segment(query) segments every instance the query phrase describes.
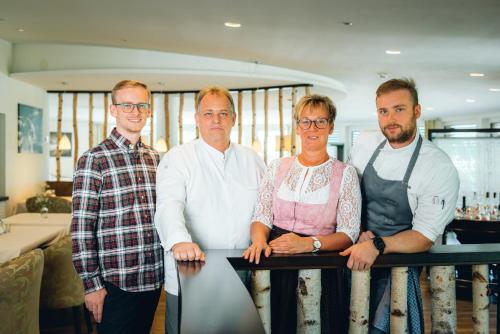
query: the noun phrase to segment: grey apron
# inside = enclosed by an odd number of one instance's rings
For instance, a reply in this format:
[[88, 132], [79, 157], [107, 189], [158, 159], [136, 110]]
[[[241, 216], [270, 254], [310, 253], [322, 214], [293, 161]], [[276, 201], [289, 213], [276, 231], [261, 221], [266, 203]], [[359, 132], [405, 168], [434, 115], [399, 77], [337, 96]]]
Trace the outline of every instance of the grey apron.
[[[419, 136], [417, 144], [413, 153], [402, 181], [385, 180], [379, 177], [373, 166], [382, 148], [386, 143], [386, 139], [378, 146], [369, 161], [362, 176], [361, 187], [363, 200], [362, 219], [364, 230], [369, 230], [378, 236], [389, 236], [412, 228], [413, 215], [408, 200], [408, 182], [418, 157], [423, 139]], [[390, 329], [390, 268], [373, 268], [372, 273], [370, 307], [371, 332], [378, 333], [382, 332], [389, 333]], [[419, 268], [410, 266], [408, 276], [408, 333], [424, 333], [422, 305], [419, 282]]]

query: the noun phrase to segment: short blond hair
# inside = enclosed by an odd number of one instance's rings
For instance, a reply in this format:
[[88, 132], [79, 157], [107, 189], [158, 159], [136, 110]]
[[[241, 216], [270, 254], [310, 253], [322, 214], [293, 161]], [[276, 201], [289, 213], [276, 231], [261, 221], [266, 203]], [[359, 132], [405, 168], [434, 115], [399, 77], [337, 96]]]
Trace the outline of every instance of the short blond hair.
[[199, 107], [200, 103], [205, 96], [209, 94], [211, 94], [220, 96], [224, 96], [229, 100], [231, 107], [231, 111], [234, 115], [235, 114], [235, 110], [234, 103], [233, 99], [230, 93], [226, 88], [218, 86], [210, 86], [202, 89], [198, 94], [196, 101], [196, 111], [199, 111]]
[[311, 95], [306, 95], [301, 98], [297, 104], [295, 108], [294, 115], [295, 120], [298, 121], [302, 112], [306, 108], [323, 108], [328, 114], [328, 119], [329, 123], [333, 123], [336, 117], [336, 108], [332, 100], [328, 97], [323, 95], [315, 94], [309, 94]]
[[144, 83], [138, 81], [132, 80], [122, 80], [116, 84], [112, 90], [111, 94], [112, 102], [114, 105], [116, 102], [116, 93], [120, 90], [126, 88], [131, 88], [138, 87], [142, 88], [146, 90], [148, 94], [148, 102], [151, 98], [151, 92], [147, 85]]

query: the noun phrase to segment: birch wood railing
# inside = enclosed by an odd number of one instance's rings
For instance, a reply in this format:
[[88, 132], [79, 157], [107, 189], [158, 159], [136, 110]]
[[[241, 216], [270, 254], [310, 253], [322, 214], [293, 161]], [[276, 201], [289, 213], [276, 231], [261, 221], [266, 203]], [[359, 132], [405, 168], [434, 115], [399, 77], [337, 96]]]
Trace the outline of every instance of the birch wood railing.
[[[192, 264], [179, 262], [177, 266], [184, 269], [179, 271], [179, 279], [181, 290], [183, 313], [179, 320], [186, 325], [181, 333], [214, 332], [206, 328], [203, 321], [196, 325], [191, 322], [193, 318], [201, 317], [213, 323], [215, 317], [219, 323], [214, 326], [223, 331], [237, 318], [255, 319], [254, 312], [258, 312], [261, 320], [259, 326], [253, 325], [256, 333], [270, 333], [271, 316], [269, 299], [272, 288], [269, 278], [270, 270], [291, 269], [298, 269], [303, 277], [319, 277], [320, 273], [319, 269], [344, 268], [347, 260], [335, 252], [326, 252], [317, 254], [275, 255], [262, 260], [259, 265], [250, 264], [241, 257], [242, 250], [208, 250], [206, 262], [198, 273], [193, 275]], [[482, 244], [480, 245], [453, 245], [435, 246], [429, 252], [412, 254], [391, 254], [379, 256], [373, 267], [391, 267], [393, 278], [391, 310], [391, 333], [402, 333], [406, 332], [406, 296], [407, 266], [430, 266], [431, 312], [432, 333], [457, 333], [457, 324], [455, 290], [455, 265], [471, 265], [473, 269], [473, 312], [471, 322], [474, 333], [489, 333], [489, 295], [492, 287], [488, 280], [488, 264], [500, 263], [500, 244]], [[364, 272], [353, 272], [351, 293], [350, 318], [341, 320], [350, 322], [349, 333], [368, 333], [370, 271]], [[303, 315], [298, 313], [297, 323], [298, 333], [317, 333], [319, 328], [304, 326], [305, 322], [312, 323], [310, 319], [317, 319], [319, 310], [314, 300], [302, 300], [298, 293], [298, 304], [306, 307]], [[247, 304], [251, 297], [246, 291], [235, 291], [228, 287], [228, 279], [241, 282], [233, 270], [251, 270], [254, 305], [253, 310], [248, 310]], [[235, 327], [231, 327], [231, 332], [245, 333]], [[249, 314], [237, 314], [242, 308]], [[199, 308], [205, 302], [213, 305]], [[313, 305], [312, 310], [306, 305]], [[497, 328], [499, 324], [497, 311]]]

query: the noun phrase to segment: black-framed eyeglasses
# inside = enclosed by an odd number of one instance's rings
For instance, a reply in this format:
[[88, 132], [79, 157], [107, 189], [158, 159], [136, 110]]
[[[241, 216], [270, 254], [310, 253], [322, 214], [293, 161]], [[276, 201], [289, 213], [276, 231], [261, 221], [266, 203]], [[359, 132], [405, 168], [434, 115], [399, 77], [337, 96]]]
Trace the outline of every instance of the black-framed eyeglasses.
[[297, 120], [297, 123], [300, 128], [304, 130], [308, 130], [314, 122], [315, 127], [318, 129], [324, 129], [328, 126], [329, 122], [329, 120], [325, 118], [320, 118], [313, 120], [306, 118], [301, 119]]
[[134, 110], [134, 106], [141, 113], [145, 113], [150, 111], [150, 104], [148, 103], [139, 103], [135, 104], [131, 103], [116, 103], [115, 106], [119, 108], [122, 112], [126, 113], [130, 113]]

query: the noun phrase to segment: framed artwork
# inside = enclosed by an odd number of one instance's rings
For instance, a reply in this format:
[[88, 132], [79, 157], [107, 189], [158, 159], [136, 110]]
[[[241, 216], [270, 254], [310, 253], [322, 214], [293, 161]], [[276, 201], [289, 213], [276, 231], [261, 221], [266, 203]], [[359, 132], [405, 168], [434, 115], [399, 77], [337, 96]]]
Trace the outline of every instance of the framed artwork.
[[[72, 133], [70, 132], [62, 132], [61, 135], [61, 142], [60, 147], [61, 157], [71, 157], [72, 155]], [[55, 157], [56, 153], [57, 139], [57, 132], [50, 132], [49, 143], [49, 153], [50, 157]]]
[[18, 104], [18, 153], [35, 153], [39, 154], [43, 153], [43, 116], [41, 108], [37, 108], [22, 104]]

